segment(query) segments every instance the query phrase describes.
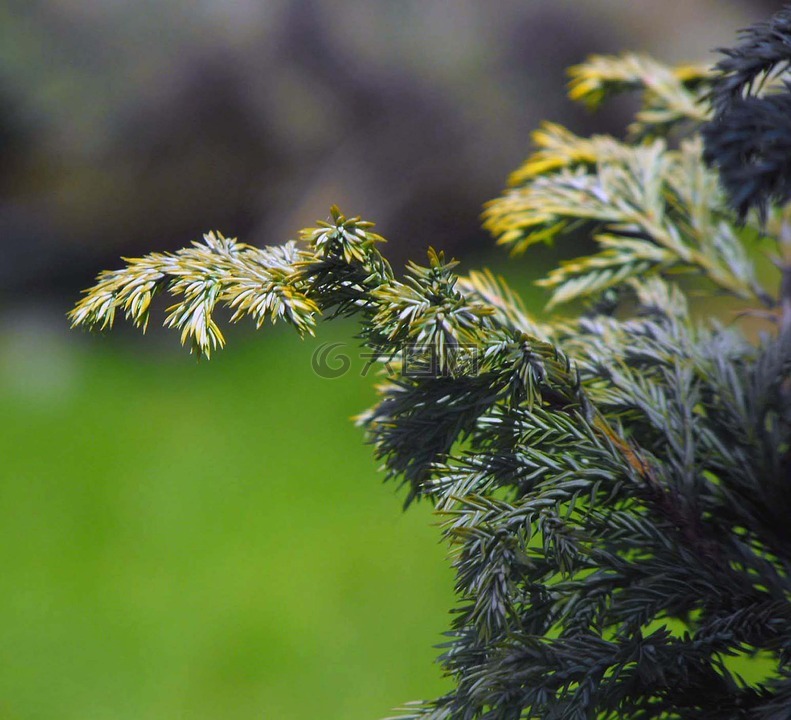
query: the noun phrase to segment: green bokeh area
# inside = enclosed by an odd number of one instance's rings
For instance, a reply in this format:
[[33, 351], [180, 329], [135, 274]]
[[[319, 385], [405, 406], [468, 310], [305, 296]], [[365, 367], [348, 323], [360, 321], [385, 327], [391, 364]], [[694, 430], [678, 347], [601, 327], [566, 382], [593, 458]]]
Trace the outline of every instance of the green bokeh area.
[[[177, 344], [177, 337], [99, 336], [54, 341], [45, 335], [3, 336], [0, 401], [3, 413], [0, 542], [0, 719], [127, 720], [279, 718], [380, 718], [405, 701], [435, 696], [448, 687], [435, 660], [452, 604], [452, 577], [435, 519], [425, 504], [402, 513], [403, 494], [385, 484], [350, 417], [372, 403], [374, 378], [360, 379], [361, 361], [339, 380], [321, 379], [312, 372], [310, 359], [318, 341], [300, 341], [282, 328], [261, 335], [232, 334], [230, 347], [208, 362], [156, 349], [161, 343]], [[350, 326], [324, 326], [321, 341], [349, 339]]]

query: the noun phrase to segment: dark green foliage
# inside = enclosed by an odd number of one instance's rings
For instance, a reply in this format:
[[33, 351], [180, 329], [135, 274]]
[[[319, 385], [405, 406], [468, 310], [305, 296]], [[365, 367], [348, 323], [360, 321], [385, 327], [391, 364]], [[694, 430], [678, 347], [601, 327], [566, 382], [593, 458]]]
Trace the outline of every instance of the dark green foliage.
[[706, 147], [705, 159], [717, 167], [732, 204], [742, 219], [750, 209], [755, 208], [765, 217], [770, 202], [785, 204], [791, 197], [791, 88], [785, 75], [791, 63], [791, 9], [785, 7], [768, 22], [755, 25], [742, 33], [743, 41], [735, 47], [723, 50], [726, 57], [714, 66], [717, 73], [712, 89], [711, 99], [715, 111], [713, 119], [703, 131]]
[[[751, 43], [732, 52], [718, 74], [696, 68], [671, 69], [637, 56], [597, 58], [573, 70], [572, 94], [594, 106], [614, 91], [641, 90], [644, 102], [628, 143], [601, 137], [584, 139], [549, 124], [534, 137], [539, 149], [513, 177], [503, 196], [488, 205], [484, 221], [498, 241], [519, 252], [582, 228], [589, 229], [601, 252], [566, 263], [540, 282], [552, 289], [552, 306], [582, 298], [587, 304], [580, 314], [544, 325], [531, 318], [513, 291], [487, 272], [459, 278], [442, 254], [431, 250], [426, 267], [410, 263], [404, 280], [397, 279], [380, 253], [370, 225], [333, 210], [331, 221], [302, 234], [303, 243], [259, 250], [210, 234], [203, 245], [172, 255], [151, 255], [103, 277], [71, 313], [75, 325], [111, 326], [116, 308], [144, 327], [151, 294], [166, 289], [178, 298], [167, 321], [205, 355], [223, 341], [210, 313], [220, 303], [257, 320], [283, 318], [301, 333], [312, 333], [318, 313], [358, 316], [363, 344], [382, 362], [403, 372], [383, 378], [378, 404], [359, 418], [387, 475], [407, 485], [407, 499], [434, 502], [454, 561], [458, 602], [440, 661], [456, 685], [448, 696], [408, 707], [405, 717], [462, 720], [653, 718], [780, 720], [791, 716], [791, 344], [789, 293], [760, 280], [743, 239], [760, 235], [757, 224], [745, 226], [748, 207], [767, 212], [785, 198], [783, 166], [736, 196], [717, 136], [733, 111], [756, 114], [769, 136], [771, 116], [738, 94], [727, 73], [768, 67], [761, 39], [769, 30], [778, 44], [791, 43], [782, 16], [750, 33]], [[757, 343], [748, 341], [737, 327], [693, 319], [688, 306], [691, 293], [731, 296], [774, 323]], [[711, 118], [708, 93], [715, 98], [715, 117], [705, 136], [737, 215], [703, 160], [700, 126]], [[767, 671], [763, 680], [747, 682], [738, 675], [734, 662], [761, 655]], [[789, 227], [781, 222], [767, 232], [788, 259]], [[406, 372], [413, 357], [432, 364], [429, 373]], [[757, 42], [763, 66], [749, 59]]]

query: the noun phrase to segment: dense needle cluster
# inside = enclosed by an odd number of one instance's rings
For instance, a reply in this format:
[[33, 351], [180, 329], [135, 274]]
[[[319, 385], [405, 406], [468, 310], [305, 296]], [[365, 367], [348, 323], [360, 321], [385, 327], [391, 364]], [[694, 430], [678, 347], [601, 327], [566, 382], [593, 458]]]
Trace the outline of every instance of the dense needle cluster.
[[735, 47], [723, 50], [725, 56], [715, 67], [717, 78], [711, 98], [715, 120], [704, 130], [707, 160], [718, 167], [723, 182], [741, 219], [754, 207], [764, 217], [771, 203], [784, 204], [791, 198], [791, 85], [788, 78], [788, 70], [791, 63], [791, 7], [786, 7], [767, 22], [757, 24], [742, 32], [742, 42]]
[[[542, 323], [530, 315], [515, 292], [488, 271], [459, 277], [443, 254], [430, 250], [427, 265], [410, 264], [400, 280], [380, 253], [371, 224], [333, 210], [330, 220], [302, 233], [301, 242], [257, 249], [212, 233], [189, 249], [132, 260], [121, 270], [103, 273], [70, 315], [74, 325], [109, 328], [117, 312], [145, 328], [152, 295], [166, 291], [176, 297], [165, 322], [205, 356], [224, 342], [212, 314], [218, 304], [257, 322], [282, 319], [303, 335], [313, 333], [319, 315], [356, 316], [363, 344], [392, 369], [416, 351], [436, 360], [433, 374], [387, 374], [377, 405], [359, 418], [387, 474], [406, 485], [407, 499], [433, 502], [452, 553], [458, 601], [440, 660], [455, 685], [449, 695], [406, 707], [404, 717], [443, 720], [543, 718], [652, 718], [781, 720], [791, 716], [791, 344], [783, 292], [778, 298], [776, 278], [758, 277], [752, 261], [756, 245], [777, 242], [785, 258], [790, 233], [777, 202], [787, 200], [781, 171], [742, 190], [724, 173], [724, 193], [704, 154], [724, 171], [730, 164], [720, 133], [735, 104], [750, 116], [731, 74], [765, 48], [762, 32], [791, 47], [791, 29], [785, 15], [750, 32], [755, 45], [734, 49], [717, 70], [666, 67], [642, 56], [595, 57], [572, 70], [571, 97], [595, 106], [613, 92], [639, 91], [643, 101], [627, 142], [608, 137], [583, 138], [550, 123], [534, 133], [535, 153], [511, 177], [508, 189], [485, 210], [485, 227], [515, 254], [579, 231], [590, 232], [598, 252], [562, 264], [539, 283], [551, 290], [550, 307], [576, 301], [577, 314]], [[747, 340], [738, 327], [690, 316], [690, 298], [704, 294], [735, 297], [750, 311], [774, 322], [756, 343]], [[746, 682], [736, 671], [752, 658], [763, 675]], [[478, 363], [457, 363], [461, 348], [477, 348]], [[770, 223], [751, 222], [750, 207], [762, 210]]]

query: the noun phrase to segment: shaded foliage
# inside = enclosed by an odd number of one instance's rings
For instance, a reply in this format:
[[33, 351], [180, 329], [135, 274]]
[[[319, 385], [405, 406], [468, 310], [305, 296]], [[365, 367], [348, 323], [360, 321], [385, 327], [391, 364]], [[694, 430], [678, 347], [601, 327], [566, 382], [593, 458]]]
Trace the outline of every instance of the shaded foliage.
[[763, 219], [771, 203], [784, 204], [791, 198], [791, 87], [785, 77], [791, 62], [791, 8], [785, 7], [767, 22], [757, 24], [742, 32], [742, 42], [735, 47], [722, 50], [725, 56], [715, 67], [716, 75], [710, 94], [715, 116], [702, 132], [706, 147], [705, 160], [718, 168], [723, 185], [737, 214], [743, 219], [750, 209], [757, 209]]

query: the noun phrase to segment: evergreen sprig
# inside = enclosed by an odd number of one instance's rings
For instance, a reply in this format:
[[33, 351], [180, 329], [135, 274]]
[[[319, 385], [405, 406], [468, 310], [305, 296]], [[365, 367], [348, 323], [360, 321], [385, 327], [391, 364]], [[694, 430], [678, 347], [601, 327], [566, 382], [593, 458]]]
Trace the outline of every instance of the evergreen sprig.
[[291, 323], [300, 334], [312, 333], [318, 307], [288, 280], [299, 254], [294, 243], [258, 249], [211, 232], [204, 235], [204, 241], [174, 253], [153, 253], [142, 258], [131, 259], [124, 270], [101, 272], [94, 286], [69, 314], [72, 324], [104, 329], [111, 328], [119, 310], [131, 322], [145, 331], [148, 324], [151, 301], [155, 295], [164, 291], [182, 299], [168, 309], [165, 325], [181, 330], [181, 342], [209, 357], [213, 349], [224, 346], [224, 336], [212, 317], [216, 306], [222, 304], [234, 310], [233, 322], [249, 314], [259, 327], [268, 317], [274, 322], [281, 318]]
[[533, 135], [539, 149], [511, 178], [505, 195], [487, 204], [483, 225], [502, 243], [518, 255], [536, 243], [552, 243], [555, 239], [583, 228], [590, 230], [601, 252], [562, 264], [538, 284], [552, 288], [551, 306], [621, 285], [631, 278], [656, 273], [664, 276], [687, 272], [704, 275], [716, 288], [743, 299], [771, 302], [769, 296], [758, 284], [736, 229], [729, 221], [730, 213], [713, 172], [707, 171], [702, 162], [702, 145], [698, 137], [683, 141], [677, 150], [669, 149], [665, 141], [657, 138], [631, 145], [608, 138], [579, 139], [565, 129], [552, 125]]
[[709, 118], [710, 110], [704, 101], [706, 90], [712, 75], [711, 69], [701, 65], [687, 65], [671, 68], [647, 56], [633, 53], [624, 53], [618, 56], [592, 56], [585, 63], [569, 68], [570, 81], [569, 96], [593, 109], [597, 108], [608, 96], [625, 91], [639, 91], [642, 96], [642, 105], [629, 129], [633, 138], [665, 134], [680, 124], [690, 121], [700, 123]]
[[785, 204], [791, 197], [791, 87], [786, 78], [791, 61], [791, 10], [787, 6], [767, 22], [756, 24], [742, 32], [742, 42], [734, 47], [721, 50], [725, 56], [715, 67], [715, 79], [710, 92], [715, 115], [703, 131], [706, 147], [706, 161], [718, 168], [725, 189], [738, 215], [743, 219], [751, 209], [756, 209], [764, 219], [770, 204]]
[[[455, 686], [445, 697], [406, 706], [403, 717], [436, 720], [516, 720], [520, 718], [725, 719], [780, 720], [791, 713], [791, 283], [760, 282], [744, 240], [756, 231], [743, 228], [704, 160], [700, 128], [712, 115], [707, 99], [718, 77], [707, 69], [673, 69], [639, 56], [594, 58], [572, 71], [572, 96], [595, 106], [610, 92], [641, 90], [644, 102], [631, 141], [580, 137], [549, 123], [534, 136], [537, 152], [512, 176], [508, 190], [486, 208], [485, 223], [499, 242], [518, 252], [584, 228], [594, 237], [600, 252], [564, 264], [539, 283], [551, 289], [551, 305], [582, 298], [587, 304], [579, 315], [538, 322], [507, 283], [486, 271], [459, 278], [453, 262], [431, 249], [425, 267], [411, 262], [399, 280], [381, 254], [372, 225], [333, 209], [330, 220], [302, 233], [301, 242], [258, 250], [210, 233], [204, 245], [129, 261], [124, 269], [104, 274], [70, 314], [74, 325], [109, 328], [117, 311], [145, 329], [151, 295], [168, 291], [177, 299], [166, 318], [196, 350], [206, 355], [223, 341], [212, 315], [218, 303], [233, 308], [233, 318], [285, 319], [301, 334], [312, 333], [320, 314], [356, 316], [362, 340], [380, 361], [403, 371], [380, 384], [378, 404], [358, 417], [388, 477], [406, 485], [406, 502], [423, 498], [436, 506], [455, 569], [458, 602], [440, 660]], [[778, 322], [755, 343], [747, 340], [737, 326], [694, 317], [688, 276], [702, 280], [693, 289], [733, 295]], [[739, 676], [740, 663], [763, 657], [765, 677], [748, 682]], [[782, 246], [791, 233], [782, 223], [766, 230]], [[764, 185], [760, 201], [770, 206], [781, 198]], [[415, 357], [432, 372], [407, 372]], [[475, 362], [459, 361], [469, 348], [476, 350]], [[677, 146], [664, 137], [676, 132]]]

